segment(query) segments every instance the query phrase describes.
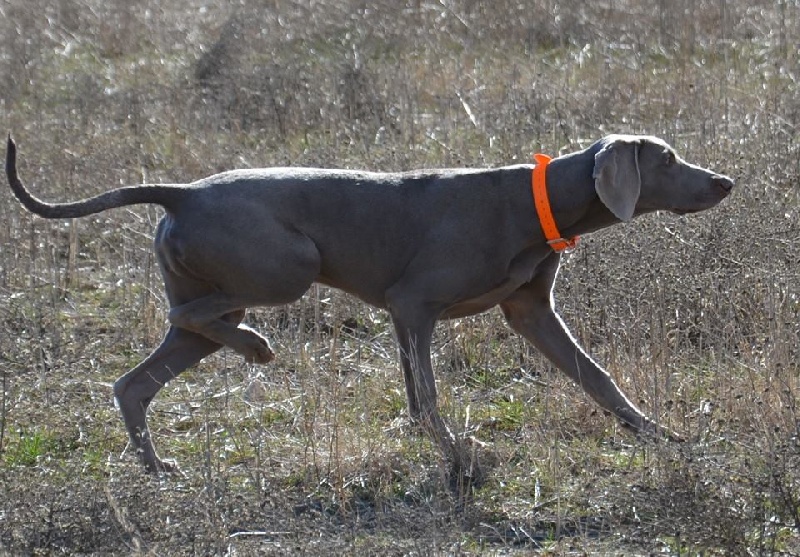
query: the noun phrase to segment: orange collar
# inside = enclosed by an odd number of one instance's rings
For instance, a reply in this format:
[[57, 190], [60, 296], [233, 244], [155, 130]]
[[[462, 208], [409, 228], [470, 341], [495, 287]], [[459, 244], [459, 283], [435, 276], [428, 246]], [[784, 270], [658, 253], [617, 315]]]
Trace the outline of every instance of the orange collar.
[[567, 239], [562, 237], [555, 222], [550, 205], [546, 183], [546, 167], [552, 159], [548, 155], [538, 154], [533, 155], [536, 164], [532, 172], [532, 190], [535, 206], [539, 220], [547, 242], [555, 252], [559, 252], [574, 248], [577, 244], [579, 237], [577, 236]]

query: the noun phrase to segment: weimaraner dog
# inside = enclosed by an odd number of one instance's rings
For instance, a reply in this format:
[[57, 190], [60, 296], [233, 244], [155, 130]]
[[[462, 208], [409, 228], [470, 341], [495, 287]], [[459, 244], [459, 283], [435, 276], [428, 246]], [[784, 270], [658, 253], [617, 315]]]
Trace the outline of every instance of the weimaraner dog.
[[[676, 437], [650, 420], [622, 393], [610, 375], [578, 346], [554, 309], [552, 291], [561, 258], [558, 250], [580, 235], [659, 209], [681, 214], [712, 208], [732, 191], [732, 179], [684, 161], [664, 141], [648, 136], [610, 135], [583, 150], [553, 160], [491, 169], [465, 169], [388, 173], [300, 168], [233, 170], [188, 184], [127, 186], [82, 201], [52, 204], [40, 201], [26, 190], [16, 172], [16, 146], [9, 135], [6, 164], [7, 177], [14, 194], [27, 209], [45, 218], [75, 218], [133, 204], [157, 204], [167, 210], [155, 233], [155, 248], [170, 304], [170, 327], [159, 348], [116, 382], [113, 389], [132, 443], [148, 471], [160, 472], [174, 469], [175, 464], [158, 457], [145, 417], [151, 400], [169, 379], [226, 345], [250, 362], [267, 363], [275, 357], [267, 339], [241, 323], [248, 307], [287, 304], [300, 298], [314, 282], [334, 286], [390, 313], [399, 343], [410, 417], [422, 425], [465, 479], [477, 475], [477, 468], [438, 414], [430, 345], [436, 320], [474, 315], [499, 304], [509, 324], [587, 392], [600, 405], [636, 431]], [[544, 217], [531, 189], [537, 167], [545, 190]]]

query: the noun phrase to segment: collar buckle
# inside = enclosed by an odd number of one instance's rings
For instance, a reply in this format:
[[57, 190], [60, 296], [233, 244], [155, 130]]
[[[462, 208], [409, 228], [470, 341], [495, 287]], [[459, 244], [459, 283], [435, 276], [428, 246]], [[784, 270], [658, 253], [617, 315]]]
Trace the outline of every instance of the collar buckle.
[[558, 238], [547, 240], [547, 243], [555, 252], [570, 251], [576, 248], [578, 243], [579, 237], [577, 236], [569, 239], [563, 238]]

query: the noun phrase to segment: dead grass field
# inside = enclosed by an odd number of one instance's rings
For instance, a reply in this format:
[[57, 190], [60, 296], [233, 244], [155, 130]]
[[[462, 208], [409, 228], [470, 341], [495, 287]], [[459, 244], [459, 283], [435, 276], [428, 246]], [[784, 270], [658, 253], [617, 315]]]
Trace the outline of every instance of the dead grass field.
[[800, 555], [800, 3], [791, 0], [411, 1], [0, 0], [0, 116], [19, 143], [21, 176], [36, 194], [51, 200], [75, 199], [128, 183], [187, 181], [233, 167], [305, 165], [391, 170], [426, 167], [503, 165], [527, 160], [531, 152], [567, 153], [611, 132], [651, 133], [665, 138], [690, 160], [732, 175], [740, 188], [717, 209], [690, 218], [658, 213], [587, 237], [565, 260], [555, 296], [563, 315], [581, 341], [645, 410], [691, 439], [681, 446], [637, 442], [505, 326], [498, 312], [439, 325], [434, 356], [444, 412], [463, 434], [474, 437], [489, 480], [463, 509], [450, 497], [439, 455], [431, 443], [406, 427], [402, 377], [388, 317], [335, 291], [315, 287], [298, 304], [252, 312], [248, 322], [271, 337], [279, 358], [267, 367], [250, 366], [224, 350], [174, 381], [152, 405], [151, 420], [163, 453], [180, 461], [186, 477], [147, 478], [132, 455], [110, 391], [113, 381], [152, 350], [165, 330], [165, 303], [150, 247], [158, 210], [140, 206], [74, 222], [44, 221], [22, 211], [6, 187], [0, 193], [0, 555], [321, 555], [655, 555]]

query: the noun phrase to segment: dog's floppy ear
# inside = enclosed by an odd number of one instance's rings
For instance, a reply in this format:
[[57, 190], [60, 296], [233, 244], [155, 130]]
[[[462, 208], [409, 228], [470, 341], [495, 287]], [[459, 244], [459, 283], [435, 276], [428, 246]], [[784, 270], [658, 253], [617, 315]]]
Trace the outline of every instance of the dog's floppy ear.
[[633, 216], [640, 193], [641, 187], [641, 181], [638, 158], [639, 142], [634, 140], [615, 139], [608, 142], [595, 156], [593, 175], [596, 191], [601, 200], [616, 217], [623, 221], [629, 221]]

